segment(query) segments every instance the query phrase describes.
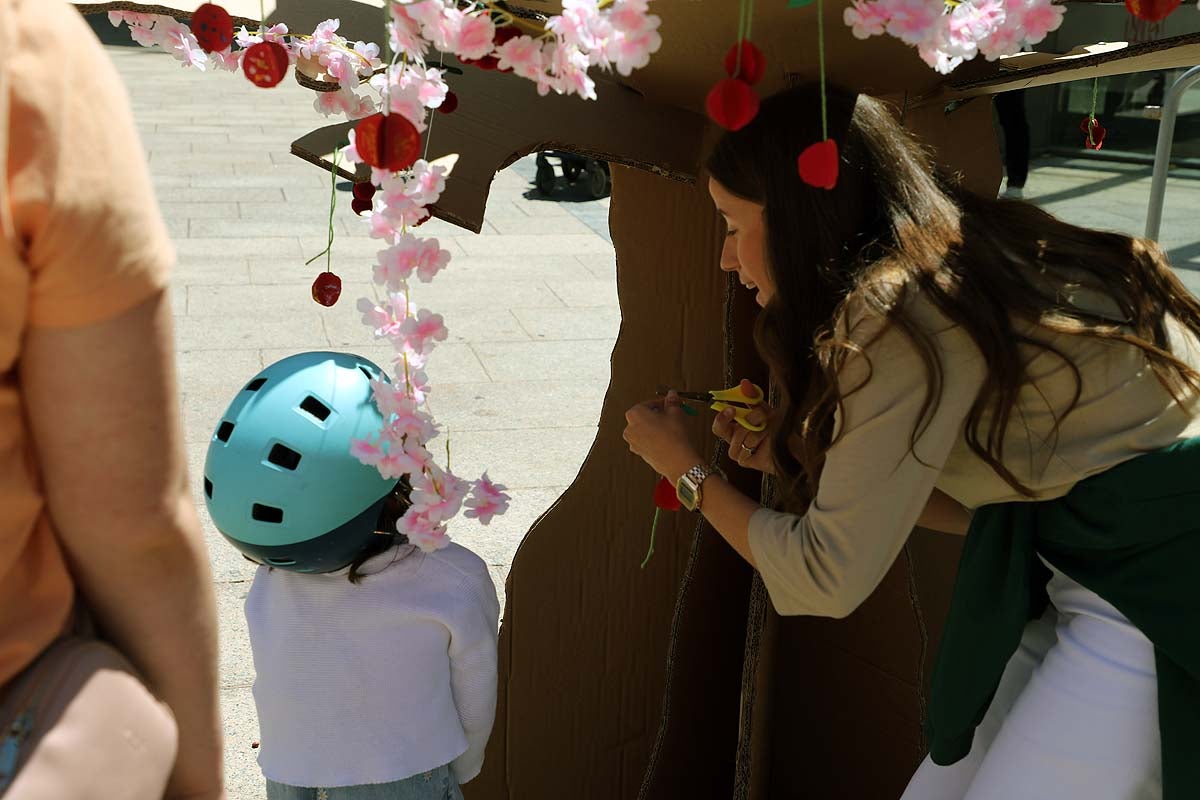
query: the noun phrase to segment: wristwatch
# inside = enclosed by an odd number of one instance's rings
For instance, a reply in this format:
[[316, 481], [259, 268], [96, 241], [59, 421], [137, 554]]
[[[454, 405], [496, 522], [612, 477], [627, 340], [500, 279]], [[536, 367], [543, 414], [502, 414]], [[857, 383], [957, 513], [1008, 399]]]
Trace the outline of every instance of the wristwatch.
[[685, 472], [676, 483], [676, 494], [681, 504], [690, 511], [699, 511], [702, 501], [701, 484], [711, 475], [720, 471], [702, 464], [697, 464]]

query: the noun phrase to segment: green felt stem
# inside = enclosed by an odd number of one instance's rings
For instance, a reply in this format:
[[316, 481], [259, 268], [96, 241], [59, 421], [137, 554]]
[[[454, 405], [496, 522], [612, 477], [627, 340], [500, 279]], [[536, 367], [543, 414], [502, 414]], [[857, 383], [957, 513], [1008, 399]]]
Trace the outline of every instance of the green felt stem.
[[823, 0], [817, 0], [817, 18], [820, 88], [822, 128], [822, 134], [823, 140], [828, 140], [825, 65], [823, 24]]
[[1089, 142], [1094, 148], [1095, 144], [1093, 133], [1093, 127], [1096, 121], [1095, 115], [1098, 97], [1098, 89], [1099, 79], [1095, 78], [1093, 82], [1093, 89], [1091, 107], [1088, 122], [1088, 128], [1087, 132]]
[[327, 257], [326, 271], [331, 271], [331, 251], [334, 238], [334, 216], [336, 205], [336, 182], [338, 175], [337, 171], [340, 148], [335, 148], [333, 153], [331, 175], [331, 194], [328, 227], [328, 235], [327, 246], [324, 250], [305, 262], [306, 266], [317, 260], [323, 255]]
[[649, 548], [647, 553], [643, 561], [640, 566], [641, 570], [645, 568], [654, 552], [654, 546], [657, 527], [662, 509], [656, 507], [651, 529]]
[[742, 49], [742, 43], [746, 35], [747, 4], [747, 0], [740, 0], [739, 13], [739, 23], [737, 39], [735, 44], [737, 55], [734, 76], [740, 76], [741, 72]]

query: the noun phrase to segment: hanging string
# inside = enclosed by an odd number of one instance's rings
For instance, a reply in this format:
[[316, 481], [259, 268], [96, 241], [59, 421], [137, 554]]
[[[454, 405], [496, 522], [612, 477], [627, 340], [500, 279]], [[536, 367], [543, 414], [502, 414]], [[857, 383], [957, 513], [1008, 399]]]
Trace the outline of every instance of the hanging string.
[[305, 262], [306, 266], [317, 260], [324, 254], [327, 258], [326, 271], [331, 271], [331, 251], [334, 238], [334, 214], [337, 200], [336, 185], [338, 174], [338, 160], [340, 153], [340, 146], [335, 146], [332, 158], [330, 207], [328, 225], [328, 236], [327, 245], [324, 250]]
[[817, 0], [817, 20], [820, 87], [822, 131], [822, 140], [828, 140], [826, 86], [823, 23], [823, 0]]
[[[432, 128], [437, 114], [431, 110], [428, 113], [428, 120], [427, 129], [425, 134], [426, 138], [424, 154], [422, 156], [424, 160], [428, 161], [428, 158], [432, 135]], [[442, 70], [444, 63], [444, 52], [439, 51], [439, 71]]]
[[1096, 144], [1093, 134], [1094, 125], [1096, 124], [1096, 119], [1095, 115], [1097, 106], [1099, 79], [1098, 77], [1093, 80], [1093, 89], [1090, 114], [1089, 114], [1087, 130], [1089, 144], [1094, 148]]

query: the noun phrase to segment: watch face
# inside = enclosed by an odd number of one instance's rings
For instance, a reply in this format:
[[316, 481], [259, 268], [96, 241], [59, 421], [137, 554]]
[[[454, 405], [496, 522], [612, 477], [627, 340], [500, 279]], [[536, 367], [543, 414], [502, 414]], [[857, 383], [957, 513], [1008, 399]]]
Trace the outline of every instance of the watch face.
[[681, 503], [690, 510], [695, 508], [696, 503], [696, 494], [693, 488], [688, 481], [681, 480], [677, 487], [677, 495]]

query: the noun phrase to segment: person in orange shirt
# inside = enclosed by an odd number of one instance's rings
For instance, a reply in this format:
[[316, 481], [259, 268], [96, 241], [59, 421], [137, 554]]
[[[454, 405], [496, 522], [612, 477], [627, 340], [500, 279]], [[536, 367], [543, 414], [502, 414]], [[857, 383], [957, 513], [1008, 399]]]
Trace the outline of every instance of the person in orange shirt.
[[188, 488], [175, 386], [171, 316], [166, 286], [174, 255], [158, 211], [120, 78], [77, 12], [60, 0], [0, 0], [0, 687], [9, 682], [66, 629], [78, 593], [106, 635], [138, 668], [150, 689], [172, 709], [179, 728], [179, 754], [166, 796], [194, 800], [223, 797], [214, 595], [200, 527]]

